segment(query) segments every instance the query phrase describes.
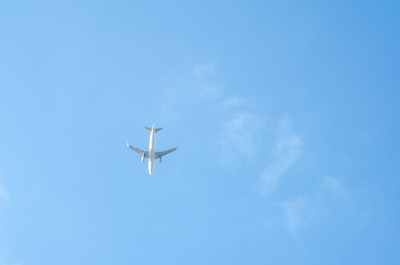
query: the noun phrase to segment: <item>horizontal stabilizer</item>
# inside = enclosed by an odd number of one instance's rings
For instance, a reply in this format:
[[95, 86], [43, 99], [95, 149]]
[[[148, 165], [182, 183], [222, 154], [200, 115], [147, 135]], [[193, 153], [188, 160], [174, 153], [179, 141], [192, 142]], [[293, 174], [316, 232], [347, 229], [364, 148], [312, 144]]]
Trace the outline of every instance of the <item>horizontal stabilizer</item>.
[[[152, 131], [152, 128], [146, 127], [144, 128], [150, 132]], [[155, 131], [156, 132], [160, 131], [162, 128], [156, 128]]]

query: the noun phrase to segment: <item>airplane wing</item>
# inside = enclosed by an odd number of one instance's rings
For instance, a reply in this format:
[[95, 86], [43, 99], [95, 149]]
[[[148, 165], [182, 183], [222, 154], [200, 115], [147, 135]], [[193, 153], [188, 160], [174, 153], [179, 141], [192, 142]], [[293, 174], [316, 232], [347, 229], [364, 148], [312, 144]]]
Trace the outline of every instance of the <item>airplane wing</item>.
[[165, 150], [167, 151], [157, 152], [155, 154], [155, 159], [157, 159], [163, 156], [176, 150], [178, 148], [172, 148], [174, 149]]
[[135, 147], [131, 146], [132, 145], [127, 144], [128, 147], [138, 153], [142, 155], [143, 157], [143, 154], [145, 158], [149, 158], [149, 153], [148, 151], [144, 151]]

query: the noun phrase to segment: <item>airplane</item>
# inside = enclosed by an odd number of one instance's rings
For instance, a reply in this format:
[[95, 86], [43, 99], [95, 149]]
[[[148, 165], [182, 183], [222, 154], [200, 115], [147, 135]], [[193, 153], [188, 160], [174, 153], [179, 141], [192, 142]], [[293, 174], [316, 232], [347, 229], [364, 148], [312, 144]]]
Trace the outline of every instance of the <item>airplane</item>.
[[152, 127], [152, 128], [145, 127], [145, 129], [149, 131], [150, 132], [149, 151], [144, 151], [132, 146], [127, 143], [127, 147], [142, 155], [141, 161], [145, 163], [146, 157], [149, 161], [148, 168], [149, 173], [151, 176], [154, 170], [154, 162], [157, 158], [160, 164], [163, 156], [172, 152], [176, 150], [178, 148], [176, 147], [165, 151], [159, 152], [155, 152], [155, 133], [161, 130], [163, 128], [154, 128], [154, 123]]

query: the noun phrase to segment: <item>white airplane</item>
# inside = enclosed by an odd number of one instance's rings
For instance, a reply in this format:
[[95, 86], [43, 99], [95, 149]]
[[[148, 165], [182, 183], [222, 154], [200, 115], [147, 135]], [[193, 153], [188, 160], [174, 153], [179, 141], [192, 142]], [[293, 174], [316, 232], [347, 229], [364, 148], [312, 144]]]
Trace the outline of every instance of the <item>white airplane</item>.
[[127, 143], [127, 146], [138, 153], [142, 155], [142, 159], [141, 157], [142, 162], [145, 162], [146, 158], [149, 160], [148, 168], [149, 173], [151, 176], [154, 170], [154, 160], [157, 159], [159, 160], [159, 163], [161, 163], [161, 157], [165, 155], [176, 150], [177, 149], [176, 147], [165, 151], [159, 152], [155, 152], [155, 133], [161, 130], [163, 128], [154, 128], [154, 123], [152, 127], [152, 128], [145, 127], [145, 129], [149, 131], [150, 132], [149, 151], [144, 151], [132, 146]]

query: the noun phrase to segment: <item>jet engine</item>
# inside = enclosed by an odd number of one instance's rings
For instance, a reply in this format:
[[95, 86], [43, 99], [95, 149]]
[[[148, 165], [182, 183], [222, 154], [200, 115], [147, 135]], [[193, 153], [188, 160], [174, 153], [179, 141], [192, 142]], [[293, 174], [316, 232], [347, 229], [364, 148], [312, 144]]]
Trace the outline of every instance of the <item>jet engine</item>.
[[145, 156], [143, 155], [141, 159], [142, 162], [145, 162]]
[[162, 160], [160, 156], [158, 160], [159, 162], [160, 164]]

